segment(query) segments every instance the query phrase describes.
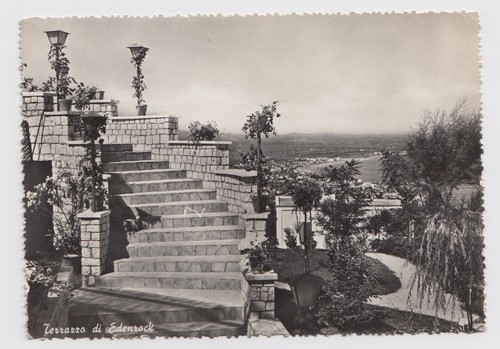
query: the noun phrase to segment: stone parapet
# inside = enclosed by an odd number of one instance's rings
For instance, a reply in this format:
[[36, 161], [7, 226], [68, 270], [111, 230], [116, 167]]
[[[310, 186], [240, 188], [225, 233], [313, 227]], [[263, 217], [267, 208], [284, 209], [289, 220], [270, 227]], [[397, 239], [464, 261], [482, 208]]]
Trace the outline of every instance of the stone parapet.
[[28, 122], [32, 122], [31, 117], [40, 116], [43, 111], [53, 111], [57, 109], [55, 105], [56, 101], [55, 93], [49, 92], [24, 92], [22, 95], [22, 113], [23, 117], [28, 119]]
[[229, 147], [232, 142], [214, 141], [204, 141], [195, 143], [191, 141], [168, 141], [165, 147], [160, 150], [161, 158], [169, 161], [172, 168], [176, 168], [186, 170], [189, 178], [200, 179], [204, 181], [204, 185], [208, 188], [215, 189], [216, 175], [217, 171], [229, 169]]
[[108, 100], [90, 100], [88, 106], [86, 110], [94, 112], [103, 114], [107, 116], [116, 117], [118, 116], [118, 105], [119, 101], [110, 99]]
[[110, 214], [109, 210], [97, 212], [88, 210], [81, 213], [76, 216], [80, 219], [81, 233], [82, 259], [82, 284], [85, 286], [93, 286], [95, 282], [95, 277], [105, 273], [105, 266], [109, 248]]
[[249, 272], [245, 274], [245, 278], [249, 285], [249, 303], [250, 318], [267, 319], [275, 319], [275, 288], [274, 284], [277, 279], [278, 281], [278, 275], [273, 272], [269, 272], [262, 274], [256, 274]]
[[256, 183], [256, 172], [236, 169], [228, 169], [226, 170], [217, 170], [214, 174], [214, 180], [213, 185], [217, 192], [218, 199], [226, 201], [230, 211], [239, 214], [241, 220], [246, 213], [253, 213], [251, 194], [257, 190]]
[[178, 127], [178, 118], [174, 116], [164, 115], [153, 115], [151, 116], [129, 116], [111, 117], [107, 118], [106, 133], [103, 137], [106, 143], [111, 144], [132, 144], [134, 151], [152, 151], [152, 155], [153, 159], [165, 159], [168, 157], [166, 149], [168, 146], [168, 142], [177, 139]]

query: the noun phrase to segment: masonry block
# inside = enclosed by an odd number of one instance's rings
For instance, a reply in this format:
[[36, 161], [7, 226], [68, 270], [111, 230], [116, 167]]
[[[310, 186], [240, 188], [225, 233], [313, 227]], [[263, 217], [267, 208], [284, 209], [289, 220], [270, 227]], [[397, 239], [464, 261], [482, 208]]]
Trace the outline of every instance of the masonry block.
[[88, 210], [77, 215], [80, 222], [82, 232], [81, 234], [82, 256], [82, 283], [87, 286], [93, 285], [91, 277], [98, 275], [100, 275], [104, 272], [105, 264], [105, 258], [108, 252], [109, 242], [109, 227], [110, 211], [93, 212]]

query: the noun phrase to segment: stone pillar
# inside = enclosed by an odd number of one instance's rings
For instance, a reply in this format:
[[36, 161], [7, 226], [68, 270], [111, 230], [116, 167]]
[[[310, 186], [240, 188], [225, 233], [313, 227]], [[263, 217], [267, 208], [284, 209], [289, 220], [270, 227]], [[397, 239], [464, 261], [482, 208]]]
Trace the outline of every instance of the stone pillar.
[[268, 219], [270, 219], [270, 211], [259, 213], [249, 213], [241, 215], [245, 223], [246, 233], [246, 240], [253, 241], [257, 243], [262, 242], [266, 237], [266, 228]]
[[77, 215], [80, 220], [81, 230], [82, 260], [82, 286], [93, 286], [95, 283], [95, 277], [104, 273], [105, 264], [109, 245], [110, 215], [110, 210], [105, 211], [95, 212], [88, 210]]
[[250, 318], [271, 319], [275, 319], [275, 290], [274, 283], [278, 278], [277, 274], [273, 272], [269, 272], [262, 274], [255, 274], [250, 272], [244, 275], [250, 287]]

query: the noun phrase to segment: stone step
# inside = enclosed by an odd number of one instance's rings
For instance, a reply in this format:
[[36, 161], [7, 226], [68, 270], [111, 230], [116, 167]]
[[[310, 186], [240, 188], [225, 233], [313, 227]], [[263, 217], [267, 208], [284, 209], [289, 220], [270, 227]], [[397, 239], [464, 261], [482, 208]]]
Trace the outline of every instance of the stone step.
[[97, 287], [124, 288], [129, 288], [140, 289], [144, 288], [167, 289], [187, 289], [210, 290], [241, 290], [242, 286], [242, 276], [241, 272], [202, 273], [188, 272], [144, 272], [140, 273], [130, 272], [114, 272], [96, 277], [95, 283]]
[[127, 250], [131, 258], [138, 257], [176, 256], [199, 256], [222, 255], [241, 255], [237, 244], [241, 241], [237, 239], [232, 239], [230, 240], [213, 240], [187, 241], [160, 242], [154, 243], [132, 243], [127, 246]]
[[171, 215], [155, 217], [149, 217], [148, 221], [143, 222], [143, 229], [167, 228], [190, 227], [210, 226], [212, 227], [228, 225], [238, 225], [239, 221], [239, 217], [237, 214], [230, 212], [207, 212], [209, 213], [197, 214], [189, 214]]
[[172, 169], [156, 169], [154, 170], [125, 171], [115, 172], [107, 172], [111, 175], [109, 181], [117, 183], [123, 183], [141, 181], [149, 181], [156, 180], [173, 179], [186, 178], [186, 170]]
[[202, 189], [202, 180], [196, 179], [182, 178], [180, 179], [173, 179], [150, 181], [145, 181], [122, 183], [109, 183], [109, 190], [112, 195], [118, 194], [131, 193], [158, 192], [176, 190]]
[[151, 151], [125, 151], [123, 152], [103, 152], [101, 155], [101, 161], [104, 163], [113, 162], [128, 161], [151, 160]]
[[167, 191], [161, 192], [150, 192], [136, 193], [118, 194], [110, 197], [110, 204], [123, 205], [133, 205], [153, 203], [159, 203], [183, 201], [210, 200], [216, 199], [216, 191], [212, 189], [192, 189], [190, 190]]
[[112, 202], [111, 205], [111, 210], [114, 210], [123, 219], [132, 219], [136, 217], [141, 217], [145, 215], [153, 216], [174, 215], [189, 213], [201, 214], [211, 212], [228, 212], [228, 206], [225, 201], [215, 200], [203, 200], [201, 201], [180, 201], [161, 203], [130, 205], [123, 205]]
[[236, 272], [241, 270], [240, 263], [243, 257], [242, 255], [203, 255], [201, 256], [179, 256], [157, 257], [138, 257], [121, 259], [114, 262], [114, 271], [121, 272]]
[[242, 292], [238, 290], [208, 290], [186, 289], [162, 289], [106, 288], [96, 287], [94, 288], [80, 288], [72, 292], [75, 305], [70, 308], [69, 312], [70, 324], [79, 325], [93, 317], [95, 321], [100, 321], [104, 327], [109, 327], [114, 321], [116, 326], [120, 324], [131, 326], [147, 325], [151, 321], [156, 327], [163, 324], [166, 329], [172, 324], [181, 323], [230, 321], [234, 324], [243, 320], [243, 301]]
[[137, 161], [129, 161], [111, 162], [103, 163], [102, 165], [104, 172], [129, 171], [143, 170], [164, 169], [169, 169], [169, 162], [165, 160], [139, 160]]
[[212, 338], [219, 337], [238, 337], [246, 334], [246, 331], [244, 321], [240, 320], [226, 320], [217, 322], [213, 321], [180, 323], [168, 324], [160, 324], [155, 327], [158, 336], [171, 337], [183, 337], [187, 338], [196, 337], [194, 338], [208, 337]]
[[102, 152], [116, 152], [133, 151], [133, 145], [131, 144], [115, 144], [105, 143], [99, 146]]
[[206, 226], [190, 227], [150, 229], [134, 232], [129, 235], [128, 240], [131, 243], [150, 243], [157, 242], [180, 241], [194, 241], [226, 239], [243, 239], [245, 236], [245, 229], [237, 225], [227, 225], [218, 227]]

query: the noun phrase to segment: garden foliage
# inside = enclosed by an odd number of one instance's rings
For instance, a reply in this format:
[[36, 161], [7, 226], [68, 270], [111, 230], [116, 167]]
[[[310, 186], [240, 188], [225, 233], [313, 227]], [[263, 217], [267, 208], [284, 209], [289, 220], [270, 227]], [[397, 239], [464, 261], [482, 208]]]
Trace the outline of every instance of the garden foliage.
[[315, 314], [320, 325], [334, 326], [339, 328], [344, 329], [370, 322], [374, 317], [373, 313], [368, 310], [364, 307], [364, 303], [370, 298], [372, 290], [374, 286], [373, 280], [369, 274], [370, 268], [364, 256], [364, 251], [354, 238], [344, 238], [331, 246], [328, 254], [329, 258], [329, 269], [331, 277], [328, 283], [324, 288], [323, 293], [319, 298], [315, 310]]
[[217, 125], [214, 121], [208, 122], [205, 124], [200, 123], [198, 120], [189, 124], [188, 128], [190, 133], [188, 138], [195, 143], [202, 141], [211, 141], [219, 136], [220, 132]]

